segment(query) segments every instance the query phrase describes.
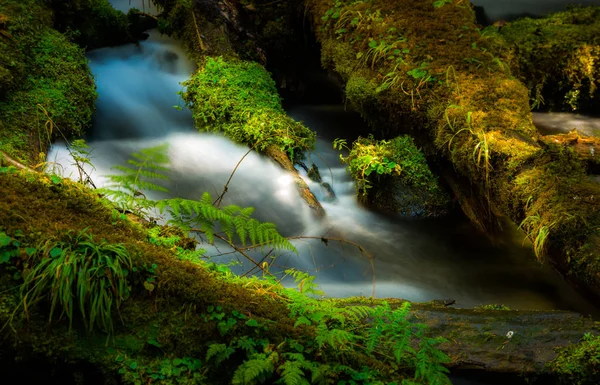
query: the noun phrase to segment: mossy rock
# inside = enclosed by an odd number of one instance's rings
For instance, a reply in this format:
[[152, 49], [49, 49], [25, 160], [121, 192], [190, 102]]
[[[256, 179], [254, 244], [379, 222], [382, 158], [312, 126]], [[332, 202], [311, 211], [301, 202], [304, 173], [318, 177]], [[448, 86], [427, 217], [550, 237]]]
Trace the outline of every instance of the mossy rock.
[[600, 7], [572, 7], [566, 11], [554, 13], [541, 18], [524, 18], [507, 24], [499, 30], [493, 26], [487, 28], [486, 33], [500, 35], [505, 42], [502, 47], [507, 51], [503, 54], [511, 58], [511, 68], [516, 75], [529, 89], [533, 108], [556, 111], [570, 111], [595, 112], [600, 98], [598, 83], [600, 76], [600, 16]]
[[357, 189], [359, 198], [362, 202], [379, 209], [407, 216], [440, 216], [447, 212], [449, 205], [449, 199], [447, 194], [441, 187], [436, 176], [432, 173], [423, 154], [416, 146], [412, 138], [405, 135], [389, 140], [376, 140], [372, 137], [359, 139], [353, 143], [349, 155], [344, 159], [352, 176], [357, 182]]
[[96, 95], [94, 83], [83, 50], [52, 28], [52, 10], [45, 7], [45, 2], [34, 0], [6, 2], [0, 11], [4, 16], [5, 34], [0, 38], [1, 72], [5, 74], [0, 81], [0, 89], [4, 94], [0, 102], [0, 113], [3, 117], [0, 123], [0, 150], [26, 164], [35, 164], [44, 160], [43, 155], [52, 140], [62, 138], [82, 135], [91, 122]]

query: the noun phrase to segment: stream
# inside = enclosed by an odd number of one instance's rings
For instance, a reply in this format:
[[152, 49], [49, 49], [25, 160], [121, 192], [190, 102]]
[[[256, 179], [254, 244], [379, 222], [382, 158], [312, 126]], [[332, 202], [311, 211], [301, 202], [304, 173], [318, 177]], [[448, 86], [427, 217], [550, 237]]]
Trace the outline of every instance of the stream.
[[[347, 136], [351, 133], [368, 132], [368, 128], [358, 115], [345, 110], [343, 105], [325, 101], [321, 104], [290, 104], [286, 106], [289, 115], [319, 133], [316, 149], [307, 156], [306, 165], [318, 165], [324, 181], [331, 185], [337, 197], [335, 201], [326, 201], [326, 191], [303, 175], [328, 214], [319, 222], [299, 196], [291, 176], [266, 158], [254, 153], [248, 155], [234, 175], [223, 203], [255, 207], [257, 219], [276, 223], [282, 235], [343, 238], [361, 245], [370, 255], [370, 259], [351, 245], [331, 241], [326, 244], [317, 239], [294, 240], [299, 254], [286, 253], [268, 259], [272, 273], [291, 267], [312, 273], [328, 297], [366, 296], [403, 298], [414, 301], [429, 301], [435, 299], [455, 299], [457, 307], [470, 307], [486, 304], [504, 304], [514, 309], [569, 310], [598, 316], [599, 310], [584, 299], [550, 267], [538, 263], [524, 234], [507, 220], [504, 232], [492, 241], [474, 227], [463, 214], [456, 212], [444, 218], [432, 219], [407, 218], [375, 212], [359, 205], [355, 196], [355, 188], [331, 143], [334, 138]], [[124, 165], [132, 153], [151, 146], [168, 142], [171, 165], [168, 185], [169, 195], [149, 193], [148, 198], [158, 199], [170, 196], [198, 199], [206, 190], [214, 197], [220, 194], [232, 171], [248, 149], [220, 136], [199, 133], [195, 130], [190, 111], [173, 107], [185, 105], [177, 93], [182, 90], [181, 84], [195, 69], [180, 46], [173, 40], [152, 30], [148, 39], [139, 44], [99, 49], [87, 54], [95, 77], [99, 95], [93, 127], [86, 139], [92, 150], [92, 159], [95, 169], [88, 169], [96, 186], [102, 186], [115, 165]], [[563, 114], [534, 114], [534, 120], [541, 130], [556, 132], [567, 130], [577, 123], [595, 134], [600, 127], [600, 119]], [[48, 157], [56, 171], [76, 179], [77, 173], [64, 143], [55, 143]], [[518, 383], [514, 377], [507, 378], [495, 375], [482, 378], [452, 377], [454, 384], [483, 384]], [[202, 245], [215, 261], [236, 263], [237, 259], [221, 246]], [[128, 10], [130, 0], [112, 0], [118, 9]], [[252, 266], [243, 261], [232, 270], [246, 272]], [[140, 0], [133, 0], [130, 5], [142, 9]], [[257, 252], [253, 256], [260, 260], [263, 255]]]
[[[282, 254], [270, 261], [272, 272], [291, 267], [313, 273], [327, 295], [337, 297], [359, 296], [394, 297], [417, 301], [453, 298], [461, 308], [493, 303], [521, 309], [560, 309], [577, 311], [586, 314], [595, 312], [593, 307], [583, 299], [552, 269], [537, 262], [528, 243], [514, 225], [507, 223], [505, 232], [494, 243], [476, 230], [464, 216], [457, 214], [438, 219], [414, 219], [382, 214], [364, 208], [357, 203], [354, 186], [331, 145], [332, 139], [348, 131], [366, 132], [366, 125], [358, 116], [344, 110], [343, 105], [290, 105], [288, 114], [319, 133], [316, 151], [308, 156], [307, 163], [317, 164], [325, 181], [331, 184], [337, 196], [335, 202], [326, 202], [321, 187], [306, 178], [315, 195], [322, 201], [328, 217], [322, 221], [316, 220], [298, 194], [291, 177], [268, 159], [253, 153], [244, 160], [232, 180], [223, 203], [256, 207], [256, 218], [275, 223], [282, 234], [289, 236], [337, 237], [358, 243], [371, 254], [372, 260], [350, 245], [306, 239], [294, 241], [299, 253]], [[101, 49], [89, 53], [90, 65], [96, 79], [99, 95], [93, 128], [88, 139], [95, 169], [90, 171], [97, 187], [103, 185], [113, 166], [125, 163], [131, 153], [147, 147], [168, 142], [171, 161], [169, 189], [173, 195], [197, 200], [205, 190], [217, 197], [237, 163], [248, 149], [222, 137], [196, 133], [189, 110], [180, 111], [172, 107], [184, 105], [177, 93], [194, 68], [176, 42], [151, 30], [150, 38], [140, 44]], [[57, 142], [48, 157], [64, 175], [76, 175], [65, 146]], [[235, 260], [230, 254], [213, 259], [225, 262]], [[244, 264], [232, 267], [237, 271], [246, 271], [250, 266]], [[209, 255], [216, 255], [224, 250], [209, 248]]]

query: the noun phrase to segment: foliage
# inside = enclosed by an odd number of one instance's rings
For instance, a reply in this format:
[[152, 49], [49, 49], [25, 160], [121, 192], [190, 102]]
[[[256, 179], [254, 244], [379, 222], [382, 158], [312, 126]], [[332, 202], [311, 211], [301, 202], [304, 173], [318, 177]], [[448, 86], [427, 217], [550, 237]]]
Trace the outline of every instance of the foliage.
[[515, 57], [511, 64], [513, 71], [530, 89], [532, 108], [539, 109], [578, 111], [595, 111], [600, 93], [598, 89], [600, 50], [600, 17], [600, 7], [589, 7], [572, 7], [565, 11], [550, 14], [542, 18], [525, 18], [512, 22], [498, 31], [491, 27], [491, 34], [499, 35], [505, 42], [502, 48], [509, 48]]
[[[204, 193], [198, 201], [180, 198], [171, 198], [155, 201], [147, 198], [144, 192], [153, 191], [168, 192], [166, 188], [155, 183], [156, 180], [166, 180], [169, 160], [167, 153], [167, 144], [140, 150], [133, 154], [127, 165], [113, 167], [123, 173], [119, 175], [107, 175], [110, 183], [99, 191], [114, 202], [122, 212], [129, 211], [141, 217], [147, 217], [151, 209], [157, 208], [160, 213], [169, 213], [168, 223], [185, 231], [201, 232], [211, 244], [215, 242], [215, 236], [227, 241], [234, 247], [234, 236], [243, 246], [250, 242], [251, 247], [263, 248], [268, 247], [284, 250], [295, 251], [295, 247], [285, 238], [280, 235], [273, 223], [259, 221], [250, 217], [254, 211], [252, 207], [244, 208], [234, 205], [216, 207], [210, 194]], [[195, 248], [188, 244], [187, 251], [181, 249], [178, 255], [183, 259], [196, 261], [204, 252], [189, 249]], [[176, 239], [157, 238], [156, 235], [150, 234], [152, 243], [157, 244], [175, 245], [174, 242], [181, 239], [182, 234]]]
[[267, 71], [261, 66], [255, 63], [239, 61], [226, 61], [222, 57], [214, 58], [208, 57], [203, 68], [184, 83], [186, 90], [183, 94], [183, 98], [191, 109], [198, 128], [205, 131], [220, 132], [236, 142], [249, 144], [262, 151], [273, 144], [285, 152], [291, 160], [301, 157], [303, 152], [314, 147], [315, 133], [287, 116], [281, 106], [274, 82]]
[[110, 334], [113, 330], [112, 311], [118, 309], [122, 301], [128, 297], [129, 291], [127, 276], [132, 269], [132, 260], [129, 252], [122, 244], [112, 244], [105, 241], [95, 242], [92, 235], [84, 229], [75, 235], [69, 231], [65, 236], [66, 241], [57, 241], [45, 240], [30, 257], [31, 270], [24, 277], [24, 282], [21, 288], [23, 309], [29, 318], [34, 305], [43, 300], [48, 300], [51, 304], [48, 321], [52, 321], [57, 311], [61, 312], [58, 318], [67, 317], [71, 328], [74, 318], [74, 309], [78, 307], [86, 328], [91, 332], [96, 326]]
[[560, 349], [557, 356], [548, 366], [566, 383], [577, 385], [593, 384], [597, 383], [598, 376], [600, 376], [600, 336], [595, 336], [590, 333], [586, 333], [578, 343], [572, 346]]
[[0, 122], [0, 149], [22, 162], [29, 164], [37, 162], [39, 152], [45, 153], [50, 141], [60, 136], [55, 127], [60, 127], [64, 136], [81, 135], [90, 123], [96, 95], [94, 83], [83, 51], [61, 34], [51, 28], [52, 22], [50, 10], [45, 7], [43, 2], [36, 0], [15, 1], [9, 0], [2, 12], [6, 12], [6, 24], [10, 39], [0, 38], [0, 114], [3, 118]]
[[[54, 184], [21, 174], [0, 175], [5, 201], [0, 201], [0, 209], [9, 205], [26, 220], [18, 223], [28, 228], [22, 240], [11, 230], [7, 250], [14, 254], [14, 239], [19, 239], [20, 256], [24, 246], [38, 239], [34, 253], [26, 260], [27, 266], [17, 266], [25, 277], [22, 306], [31, 323], [30, 333], [36, 338], [41, 329], [46, 329], [40, 319], [70, 318], [74, 332], [63, 335], [67, 329], [66, 324], [56, 323], [42, 335], [52, 337], [51, 341], [36, 344], [38, 350], [58, 358], [71, 351], [78, 360], [91, 362], [126, 383], [191, 384], [200, 382], [223, 383], [317, 383], [376, 384], [411, 378], [413, 383], [447, 383], [441, 363], [447, 359], [433, 346], [440, 342], [422, 335], [422, 329], [409, 314], [407, 304], [396, 310], [385, 304], [374, 309], [368, 306], [343, 307], [319, 298], [321, 294], [312, 277], [305, 273], [289, 269], [279, 281], [272, 275], [248, 278], [237, 276], [223, 268], [206, 269], [211, 265], [182, 263], [177, 257], [175, 247], [189, 248], [181, 232], [167, 229], [151, 233], [128, 222], [113, 224], [109, 210], [102, 211], [92, 194], [88, 195], [67, 181]], [[133, 294], [119, 312], [127, 327], [112, 329], [112, 342], [107, 348], [97, 347], [98, 329], [110, 330], [112, 323], [108, 317], [129, 294], [130, 289]], [[79, 223], [89, 223], [91, 229], [78, 233], [63, 234], [65, 228], [75, 227]], [[199, 213], [218, 222], [223, 214], [214, 213], [199, 204]], [[47, 221], [55, 215], [63, 216], [65, 227], [55, 228]], [[228, 212], [234, 222], [231, 237], [239, 237], [236, 219], [242, 210]], [[2, 216], [0, 225], [14, 229], [15, 217]], [[296, 281], [297, 288], [286, 288], [280, 283], [289, 277]], [[72, 320], [80, 318], [91, 333], [80, 333], [80, 323]], [[91, 238], [92, 232], [108, 237], [100, 242]], [[18, 336], [25, 325], [17, 322], [14, 326]], [[19, 206], [15, 200], [28, 199], [29, 205]], [[46, 215], [33, 220], [41, 209]], [[67, 202], [65, 207], [57, 207], [58, 201]], [[61, 347], [59, 352], [51, 351], [56, 345]], [[44, 194], [49, 189], [54, 200]], [[128, 254], [134, 246], [136, 254]]]
[[132, 158], [127, 161], [128, 165], [122, 166], [116, 166], [112, 168], [121, 172], [121, 175], [106, 175], [110, 183], [98, 191], [111, 199], [123, 213], [126, 211], [130, 211], [140, 216], [145, 216], [150, 208], [154, 207], [155, 203], [147, 198], [142, 191], [151, 191], [168, 192], [166, 188], [155, 183], [156, 180], [165, 180], [169, 178], [164, 173], [169, 170], [168, 166], [169, 158], [167, 154], [168, 144], [164, 144], [157, 146], [143, 149], [138, 152], [132, 154]]
[[[357, 187], [364, 196], [368, 189], [379, 183], [380, 179], [389, 176], [400, 179], [404, 185], [416, 188], [425, 191], [436, 193], [441, 192], [437, 180], [429, 168], [423, 154], [416, 146], [411, 136], [400, 136], [390, 140], [383, 140], [377, 141], [371, 136], [367, 138], [360, 138], [353, 143], [351, 151], [347, 157], [340, 156], [341, 161], [347, 164], [349, 172], [358, 183]], [[347, 147], [345, 141], [337, 139], [334, 143], [334, 148], [341, 149]]]
[[129, 38], [128, 25], [129, 21], [127, 16], [122, 12], [114, 9], [108, 0], [72, 0], [68, 1], [58, 0], [49, 0], [50, 6], [54, 12], [54, 27], [61, 32], [74, 37], [75, 42], [81, 46], [90, 49], [121, 44], [129, 42], [134, 39]]
[[[274, 346], [267, 340], [256, 339], [249, 334], [234, 338], [230, 344], [211, 344], [207, 352], [206, 362], [214, 361], [220, 367], [238, 356], [242, 350], [247, 358], [234, 371], [232, 382], [245, 384], [268, 383], [295, 384], [326, 383], [330, 379], [337, 378], [339, 384], [372, 384], [383, 383], [392, 374], [384, 371], [375, 371], [365, 365], [369, 359], [393, 360], [395, 367], [414, 368], [413, 383], [434, 384], [449, 384], [443, 365], [449, 358], [435, 348], [443, 339], [423, 337], [424, 327], [409, 321], [410, 303], [404, 303], [399, 309], [393, 309], [385, 302], [374, 308], [366, 306], [338, 307], [331, 302], [314, 298], [322, 294], [314, 283], [314, 277], [300, 271], [288, 270], [284, 273], [296, 281], [298, 289], [271, 288], [287, 299], [291, 319], [295, 320], [294, 329], [314, 330], [314, 338], [304, 339], [286, 339], [284, 343]], [[226, 326], [228, 334], [240, 326], [237, 317], [244, 321], [246, 317], [234, 311], [230, 316], [220, 308], [209, 307], [209, 316], [205, 316], [206, 320], [213, 319]], [[255, 327], [257, 332], [269, 329], [249, 318], [244, 325]], [[349, 362], [356, 362], [356, 367]]]

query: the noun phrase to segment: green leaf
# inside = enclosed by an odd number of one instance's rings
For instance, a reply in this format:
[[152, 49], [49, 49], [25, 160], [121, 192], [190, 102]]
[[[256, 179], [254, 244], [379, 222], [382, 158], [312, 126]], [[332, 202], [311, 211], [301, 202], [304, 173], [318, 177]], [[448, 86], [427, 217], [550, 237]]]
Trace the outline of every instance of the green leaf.
[[260, 326], [257, 320], [253, 319], [248, 319], [250, 320], [246, 321], [245, 325], [251, 327], [258, 327]]
[[4, 233], [0, 233], [0, 247], [3, 247], [8, 246], [11, 242], [12, 238], [7, 235]]
[[55, 258], [61, 255], [63, 251], [63, 249], [58, 247], [55, 247], [51, 249], [50, 254], [49, 252], [50, 257]]

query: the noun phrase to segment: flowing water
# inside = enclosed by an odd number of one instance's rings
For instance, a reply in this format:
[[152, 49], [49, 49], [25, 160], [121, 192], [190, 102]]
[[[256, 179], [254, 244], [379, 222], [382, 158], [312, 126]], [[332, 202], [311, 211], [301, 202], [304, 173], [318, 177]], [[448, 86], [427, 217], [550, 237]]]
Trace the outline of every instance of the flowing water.
[[492, 21], [501, 20], [511, 20], [525, 15], [535, 17], [544, 15], [551, 12], [564, 11], [568, 5], [575, 4], [600, 6], [600, 0], [470, 0], [474, 5], [483, 7], [487, 17]]
[[[306, 270], [317, 276], [317, 281], [329, 296], [343, 297], [360, 295], [403, 298], [416, 301], [453, 298], [461, 308], [490, 303], [499, 303], [522, 309], [568, 309], [588, 313], [594, 310], [549, 267], [538, 264], [522, 234], [509, 224], [501, 240], [493, 244], [481, 234], [461, 214], [441, 219], [411, 219], [377, 213], [361, 207], [356, 201], [354, 187], [331, 145], [333, 137], [366, 129], [362, 121], [339, 105], [298, 105], [289, 107], [289, 114], [318, 132], [319, 136], [316, 151], [308, 157], [308, 162], [317, 164], [325, 181], [331, 184], [337, 195], [336, 202], [322, 201], [328, 217], [322, 221], [315, 219], [306, 205], [299, 197], [291, 177], [269, 160], [254, 153], [245, 158], [232, 180], [224, 202], [256, 207], [257, 218], [275, 223], [285, 236], [324, 236], [342, 238], [361, 244], [370, 254], [371, 260], [351, 245], [310, 239], [294, 241], [300, 253], [280, 255], [273, 263], [272, 270], [290, 267]], [[125, 163], [130, 154], [143, 148], [167, 142], [172, 163], [168, 187], [173, 195], [198, 199], [205, 190], [215, 196], [219, 194], [231, 172], [247, 150], [222, 137], [194, 132], [190, 111], [172, 108], [182, 103], [177, 93], [193, 68], [175, 42], [152, 31], [149, 39], [138, 46], [132, 45], [97, 50], [89, 54], [91, 68], [96, 78], [99, 96], [93, 129], [89, 138], [95, 170], [91, 173], [97, 185], [105, 183], [102, 175], [110, 174], [112, 166]], [[48, 157], [62, 167], [67, 175], [74, 170], [64, 145], [56, 144]], [[322, 187], [306, 179], [318, 198], [326, 197]], [[231, 260], [232, 256], [222, 256], [219, 260]], [[241, 272], [248, 266], [237, 267]]]

